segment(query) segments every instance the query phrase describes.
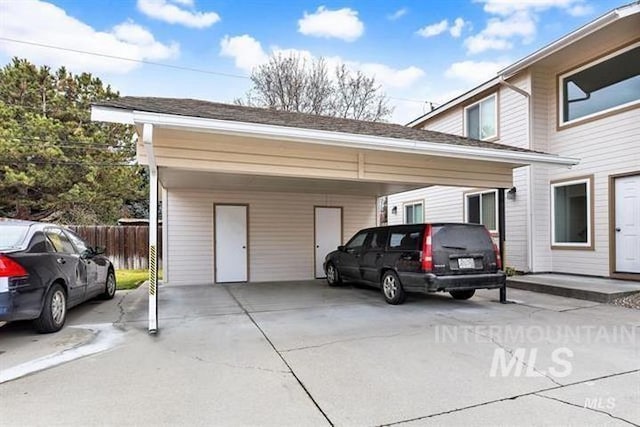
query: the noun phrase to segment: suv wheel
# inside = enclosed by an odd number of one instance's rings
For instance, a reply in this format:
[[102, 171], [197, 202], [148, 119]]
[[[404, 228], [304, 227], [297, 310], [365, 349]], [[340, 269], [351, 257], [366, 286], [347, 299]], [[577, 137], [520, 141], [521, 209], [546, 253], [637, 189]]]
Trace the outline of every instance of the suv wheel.
[[61, 285], [56, 283], [52, 285], [46, 295], [43, 309], [39, 317], [34, 321], [34, 325], [37, 331], [41, 333], [48, 333], [55, 332], [61, 329], [65, 322], [67, 310], [67, 300], [65, 292]]
[[471, 298], [475, 293], [475, 289], [471, 289], [469, 290], [465, 290], [451, 291], [449, 292], [454, 299], [459, 300], [466, 300]]
[[335, 266], [334, 267], [333, 263], [329, 263], [327, 266], [327, 272], [326, 270], [327, 277], [327, 281], [330, 287], [331, 286], [336, 286], [341, 284], [342, 282], [339, 272]]
[[406, 295], [398, 277], [393, 271], [386, 271], [382, 277], [381, 282], [381, 286], [383, 295], [387, 303], [394, 305], [402, 304], [404, 302]]

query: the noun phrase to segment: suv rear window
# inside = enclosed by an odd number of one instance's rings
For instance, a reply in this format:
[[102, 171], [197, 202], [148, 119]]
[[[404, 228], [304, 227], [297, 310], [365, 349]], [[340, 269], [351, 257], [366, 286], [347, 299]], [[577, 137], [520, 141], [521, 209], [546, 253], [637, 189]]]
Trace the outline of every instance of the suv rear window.
[[7, 249], [13, 249], [21, 247], [28, 232], [30, 226], [20, 225], [2, 225], [0, 228], [0, 250]]
[[433, 244], [435, 249], [458, 249], [468, 251], [484, 251], [493, 248], [491, 240], [485, 228], [480, 226], [473, 226], [461, 224], [454, 225], [433, 226]]
[[404, 229], [397, 229], [391, 231], [389, 242], [389, 249], [394, 250], [419, 250], [422, 242], [422, 231], [418, 230], [414, 227]]

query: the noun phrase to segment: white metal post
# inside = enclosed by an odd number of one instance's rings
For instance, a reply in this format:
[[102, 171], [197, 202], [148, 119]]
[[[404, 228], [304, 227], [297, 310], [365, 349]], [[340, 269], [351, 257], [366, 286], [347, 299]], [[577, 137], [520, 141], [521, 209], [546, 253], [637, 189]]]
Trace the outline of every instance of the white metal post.
[[143, 141], [148, 159], [149, 167], [149, 268], [149, 298], [148, 327], [149, 333], [154, 334], [158, 332], [158, 267], [157, 263], [158, 259], [157, 248], [158, 210], [158, 179], [157, 166], [153, 149], [153, 125], [146, 123], [143, 126]]

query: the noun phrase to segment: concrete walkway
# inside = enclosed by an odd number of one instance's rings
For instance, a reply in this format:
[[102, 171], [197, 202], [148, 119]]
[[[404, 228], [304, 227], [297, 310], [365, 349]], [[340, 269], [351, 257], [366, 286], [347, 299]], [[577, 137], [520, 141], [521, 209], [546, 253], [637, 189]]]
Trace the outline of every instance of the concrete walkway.
[[[86, 304], [72, 311], [60, 340], [31, 333], [27, 324], [12, 324], [0, 329], [0, 369], [7, 370], [49, 352], [63, 352], [90, 344], [85, 331], [107, 323], [116, 337], [111, 348], [0, 384], [0, 410], [3, 425], [296, 425], [580, 425], [640, 425], [640, 316], [637, 310], [517, 290], [508, 292], [513, 304], [499, 305], [497, 291], [482, 291], [469, 301], [456, 301], [445, 295], [411, 296], [403, 306], [386, 305], [378, 291], [350, 287], [330, 288], [320, 281], [217, 286], [160, 287], [160, 334], [150, 337], [146, 331], [146, 290], [118, 294], [113, 301]], [[73, 346], [72, 335], [78, 335], [78, 346]]]
[[617, 280], [605, 278], [557, 274], [528, 274], [530, 275], [513, 276], [508, 279], [508, 286], [514, 288], [539, 292], [571, 298], [581, 299], [599, 302], [608, 302], [640, 292], [640, 282], [633, 281]]

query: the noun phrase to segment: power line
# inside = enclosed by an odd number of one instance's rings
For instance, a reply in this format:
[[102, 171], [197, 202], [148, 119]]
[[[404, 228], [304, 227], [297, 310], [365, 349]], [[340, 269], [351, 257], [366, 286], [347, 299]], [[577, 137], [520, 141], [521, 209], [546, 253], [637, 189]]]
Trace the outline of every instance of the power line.
[[[3, 41], [34, 46], [88, 55], [139, 63], [167, 68], [225, 77], [250, 80], [251, 76], [245, 75], [208, 70], [198, 68], [181, 66], [159, 62], [124, 57], [113, 55], [58, 46], [35, 42], [4, 37], [0, 37]], [[401, 101], [425, 104], [429, 103], [434, 105], [438, 104], [425, 100], [421, 100], [409, 98], [391, 96], [387, 95], [387, 98]]]
[[12, 166], [17, 164], [26, 165], [56, 166], [90, 166], [113, 167], [143, 167], [142, 165], [130, 163], [123, 163], [101, 162], [60, 162], [38, 161], [0, 161], [0, 165], [5, 166]]
[[52, 45], [24, 40], [20, 40], [4, 37], [0, 37], [0, 40], [16, 43], [52, 49], [95, 56], [132, 62], [181, 70], [221, 76], [235, 78], [250, 79], [250, 76], [201, 69], [176, 65], [158, 62], [139, 59], [123, 57], [115, 55], [106, 54], [95, 52]]

